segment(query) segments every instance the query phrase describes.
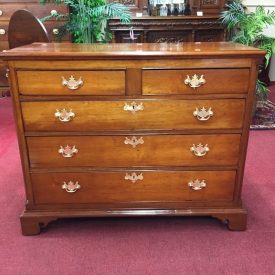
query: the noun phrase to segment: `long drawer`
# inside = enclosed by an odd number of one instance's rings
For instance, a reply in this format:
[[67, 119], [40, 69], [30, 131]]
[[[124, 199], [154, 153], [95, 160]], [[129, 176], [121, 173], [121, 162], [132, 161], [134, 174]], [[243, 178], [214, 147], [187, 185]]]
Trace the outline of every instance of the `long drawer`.
[[125, 100], [103, 101], [84, 101], [80, 102], [70, 101], [34, 102], [22, 102], [22, 111], [24, 120], [25, 130], [30, 131], [83, 131], [106, 130], [123, 130], [146, 129], [164, 129], [173, 130], [177, 129], [181, 130], [188, 129], [240, 129], [242, 126], [245, 107], [245, 100], [239, 99], [215, 100]]
[[125, 70], [117, 70], [106, 70], [84, 71], [18, 71], [17, 74], [18, 79], [19, 93], [23, 95], [66, 95], [70, 96], [79, 95], [125, 95]]
[[158, 70], [160, 69], [143, 70], [142, 77], [142, 86], [143, 94], [149, 95], [164, 94], [193, 94], [197, 95], [206, 94], [241, 93], [247, 93], [249, 81], [249, 69], [228, 69], [224, 68], [222, 69], [203, 69], [181, 70]]
[[181, 172], [177, 171], [173, 172], [156, 171], [150, 172], [134, 171], [125, 172], [104, 172], [82, 173], [35, 173], [31, 174], [33, 191], [36, 204], [53, 204], [100, 203], [104, 204], [108, 203], [151, 202], [173, 202], [196, 201], [206, 202], [211, 201], [231, 201], [233, 197], [236, 171], [191, 171]]
[[31, 167], [72, 167], [76, 166], [85, 167], [117, 167], [140, 166], [184, 166], [237, 165], [240, 143], [240, 135], [236, 134], [229, 134], [225, 135], [163, 135], [159, 136], [155, 135], [141, 136], [97, 136], [81, 137], [77, 136], [61, 137], [28, 137], [27, 140]]

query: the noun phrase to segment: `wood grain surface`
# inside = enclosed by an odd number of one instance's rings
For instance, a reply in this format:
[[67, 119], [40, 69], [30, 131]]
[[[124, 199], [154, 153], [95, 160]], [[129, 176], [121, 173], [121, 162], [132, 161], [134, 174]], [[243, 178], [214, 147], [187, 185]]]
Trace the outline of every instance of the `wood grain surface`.
[[[178, 129], [240, 129], [242, 126], [242, 121], [245, 109], [245, 100], [241, 99], [193, 100], [162, 100], [134, 99], [114, 100], [98, 101], [61, 101], [39, 102], [23, 102], [21, 103], [24, 120], [25, 130], [30, 131], [82, 131], [105, 130], [110, 130], [165, 129], [173, 130]], [[75, 113], [75, 117], [68, 123], [60, 122], [54, 115], [57, 109], [61, 111], [64, 107], [67, 111], [71, 110]], [[211, 107], [214, 114], [208, 121], [201, 121], [194, 117], [193, 112], [198, 108], [199, 110], [204, 107], [208, 110]], [[124, 109], [125, 104], [131, 105], [134, 101], [138, 105], [143, 104], [144, 110], [133, 113]]]
[[[135, 183], [125, 179], [126, 172], [113, 172], [105, 173], [101, 172], [95, 173], [55, 173], [49, 174], [37, 173], [31, 175], [33, 183], [36, 204], [43, 204], [62, 203], [66, 204], [87, 203], [108, 203], [112, 202], [121, 203], [126, 202], [139, 203], [151, 201], [160, 201], [164, 202], [169, 201], [177, 202], [182, 201], [229, 201], [233, 199], [233, 195], [235, 178], [235, 171], [216, 171], [168, 172], [159, 172], [143, 172], [143, 180], [136, 181]], [[188, 182], [197, 179], [206, 181], [206, 187], [201, 190], [195, 191], [188, 187]], [[64, 183], [69, 181], [78, 182], [81, 187], [74, 193], [69, 193], [61, 187]], [[139, 176], [141, 172], [135, 171]]]

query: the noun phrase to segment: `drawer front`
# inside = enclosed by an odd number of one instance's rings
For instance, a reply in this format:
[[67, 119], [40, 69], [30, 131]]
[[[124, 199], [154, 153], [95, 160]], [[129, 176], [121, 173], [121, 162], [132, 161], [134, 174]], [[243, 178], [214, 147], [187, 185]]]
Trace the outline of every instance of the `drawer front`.
[[[35, 173], [31, 174], [35, 204], [61, 204], [92, 203], [104, 204], [108, 203], [167, 202], [200, 201], [204, 202], [213, 201], [231, 201], [233, 198], [235, 179], [235, 171], [216, 171], [168, 172], [157, 172], [128, 171], [124, 172], [105, 172], [83, 173]], [[194, 190], [188, 185], [196, 185], [199, 190]], [[136, 178], [136, 182], [131, 178]], [[198, 180], [197, 185], [194, 182]]]
[[[0, 4], [0, 21], [5, 20], [3, 21], [9, 20], [12, 15], [16, 10], [25, 9], [29, 11], [35, 15], [36, 17], [41, 18], [46, 16], [50, 14], [52, 10], [56, 10], [60, 13], [67, 13], [68, 8], [64, 5], [55, 5], [51, 4], [43, 5], [39, 5], [37, 0], [34, 4], [28, 3], [25, 4], [16, 2], [18, 3], [10, 4]], [[30, 2], [32, 1], [27, 1]]]
[[9, 49], [8, 40], [1, 40], [0, 38], [0, 51], [1, 51]]
[[8, 28], [9, 22], [1, 22], [0, 20], [0, 42], [8, 41]]
[[[195, 69], [193, 70], [143, 70], [142, 75], [142, 90], [144, 95], [171, 94], [190, 94], [194, 95], [213, 94], [236, 93], [247, 93], [249, 81], [249, 69]], [[197, 80], [195, 76], [195, 75], [197, 75]]]
[[18, 78], [19, 92], [23, 95], [67, 95], [71, 96], [78, 95], [125, 95], [125, 70], [103, 70], [101, 71], [18, 71], [17, 74]]
[[[190, 129], [238, 129], [242, 127], [245, 104], [245, 100], [235, 99], [227, 100], [144, 100], [96, 101], [70, 102], [66, 101], [46, 102], [22, 102], [22, 108], [25, 126], [25, 130], [30, 131], [83, 131], [106, 130], [164, 129], [172, 130], [177, 129], [181, 130]], [[202, 107], [206, 108], [206, 116], [201, 114]], [[67, 122], [61, 121], [67, 115], [69, 118]], [[66, 115], [59, 116], [63, 108]], [[74, 117], [69, 117], [70, 110]], [[209, 109], [211, 107], [212, 117]], [[203, 118], [209, 120], [200, 120]]]
[[240, 135], [236, 134], [226, 134], [224, 135], [166, 135], [156, 136], [152, 135], [144, 136], [97, 136], [81, 137], [77, 136], [59, 137], [28, 137], [27, 142], [28, 146], [30, 163], [31, 167], [51, 167], [55, 168], [70, 167], [103, 167], [154, 166], [197, 166], [230, 165], [237, 165], [240, 142]]

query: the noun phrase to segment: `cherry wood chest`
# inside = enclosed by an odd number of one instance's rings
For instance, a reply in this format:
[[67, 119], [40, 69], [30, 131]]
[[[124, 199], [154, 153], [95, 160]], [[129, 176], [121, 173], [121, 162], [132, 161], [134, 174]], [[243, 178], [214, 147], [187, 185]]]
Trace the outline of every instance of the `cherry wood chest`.
[[231, 230], [244, 230], [246, 226], [246, 213], [241, 202], [241, 193], [250, 119], [257, 75], [257, 65], [264, 55], [262, 50], [226, 42], [195, 43], [160, 44], [42, 44], [37, 43], [8, 51], [0, 55], [10, 69], [9, 76], [14, 105], [26, 192], [26, 207], [21, 217], [22, 231], [24, 235], [38, 234], [49, 222], [59, 218], [107, 216], [212, 216], [226, 223]]

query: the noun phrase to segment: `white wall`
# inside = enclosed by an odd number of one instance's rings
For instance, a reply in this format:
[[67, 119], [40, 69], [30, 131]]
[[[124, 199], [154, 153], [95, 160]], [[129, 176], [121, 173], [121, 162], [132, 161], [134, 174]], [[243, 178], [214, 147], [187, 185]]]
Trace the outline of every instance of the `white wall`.
[[[275, 11], [275, 0], [243, 0], [243, 3], [247, 6], [249, 10], [254, 10], [257, 5], [261, 5], [265, 7], [269, 10]], [[275, 81], [275, 54], [272, 58], [271, 66], [269, 75], [271, 80], [271, 81]], [[268, 28], [265, 32], [266, 35], [270, 36], [275, 38], [275, 26]]]

